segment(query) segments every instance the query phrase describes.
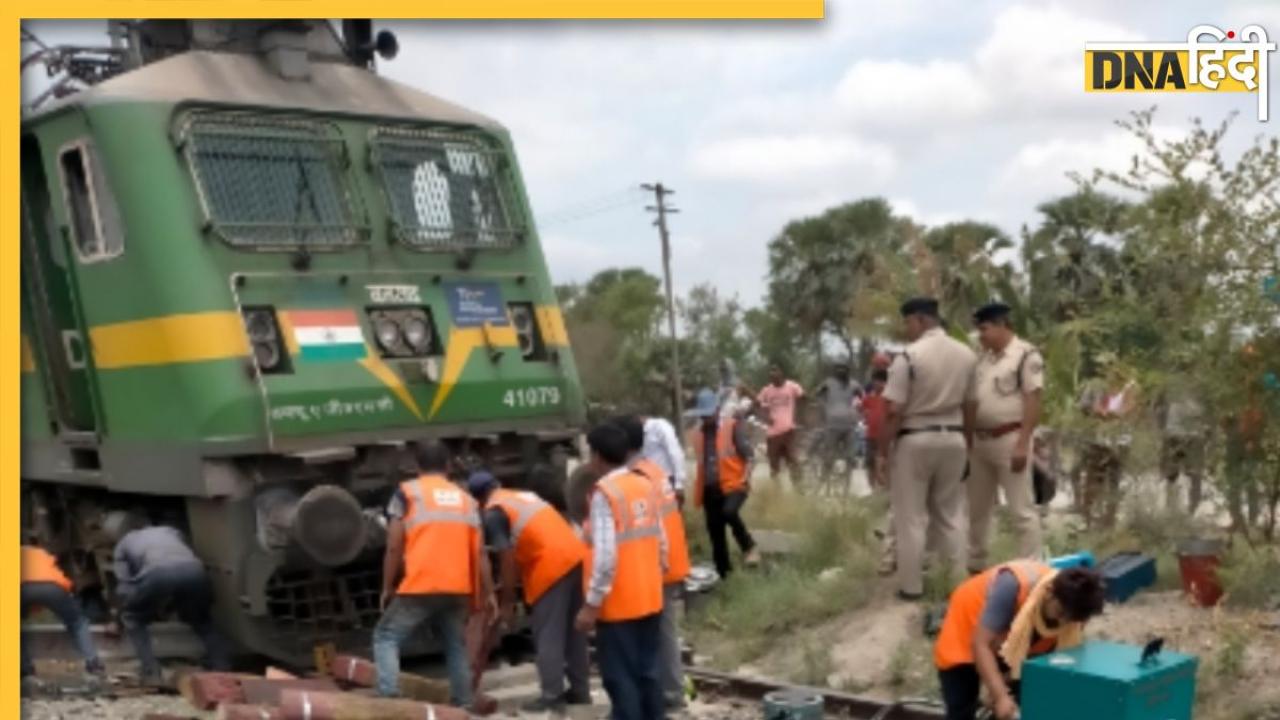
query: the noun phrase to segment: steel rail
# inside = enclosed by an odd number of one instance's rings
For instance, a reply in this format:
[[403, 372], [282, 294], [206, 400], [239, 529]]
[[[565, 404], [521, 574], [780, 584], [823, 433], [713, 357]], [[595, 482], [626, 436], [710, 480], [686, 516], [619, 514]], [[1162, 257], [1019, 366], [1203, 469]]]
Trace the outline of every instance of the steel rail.
[[713, 696], [732, 697], [755, 701], [763, 700], [765, 696], [775, 691], [786, 690], [819, 695], [824, 698], [825, 711], [830, 714], [843, 715], [860, 720], [941, 720], [944, 716], [938, 704], [928, 700], [906, 699], [894, 702], [880, 701], [827, 688], [799, 686], [694, 667], [686, 667], [685, 672], [699, 692]]

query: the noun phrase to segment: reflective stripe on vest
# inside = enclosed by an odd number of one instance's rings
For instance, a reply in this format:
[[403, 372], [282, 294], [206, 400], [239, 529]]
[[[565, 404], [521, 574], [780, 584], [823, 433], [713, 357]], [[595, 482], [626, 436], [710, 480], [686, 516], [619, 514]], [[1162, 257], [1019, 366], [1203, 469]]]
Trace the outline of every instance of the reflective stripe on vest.
[[481, 586], [479, 570], [481, 547], [481, 525], [477, 505], [469, 494], [439, 475], [425, 475], [402, 483], [400, 487], [408, 504], [405, 520], [404, 574], [396, 592], [400, 594], [441, 594], [470, 595], [477, 604]]
[[520, 572], [525, 602], [532, 605], [553, 585], [581, 564], [585, 551], [582, 541], [555, 508], [532, 492], [497, 489], [489, 500], [490, 506], [504, 512], [511, 528], [511, 543]]
[[[716, 435], [717, 467], [719, 478], [719, 488], [723, 494], [728, 494], [742, 489], [745, 485], [746, 461], [738, 453], [733, 439], [736, 421], [732, 419], [721, 420]], [[697, 462], [695, 497], [695, 505], [701, 507], [706, 479], [705, 464], [705, 434], [700, 427], [694, 434], [693, 441]]]
[[[661, 565], [661, 524], [656, 512], [660, 503], [650, 480], [636, 473], [624, 472], [600, 481], [595, 490], [604, 494], [613, 513], [616, 532], [617, 561], [613, 586], [604, 599], [600, 611], [600, 619], [605, 622], [618, 622], [636, 619], [659, 613], [663, 606], [663, 575]], [[590, 579], [588, 572], [585, 578], [588, 588]]]
[[667, 536], [668, 556], [668, 567], [663, 579], [665, 585], [680, 582], [686, 579], [691, 569], [688, 551], [688, 546], [683, 517], [676, 493], [665, 470], [649, 459], [641, 458], [634, 463], [633, 470], [651, 481], [655, 490], [662, 498], [659, 511], [662, 524]]
[[501, 494], [494, 497], [493, 502], [508, 508], [516, 515], [511, 527], [512, 543], [518, 543], [521, 535], [537, 513], [545, 509], [551, 509], [550, 505], [530, 492], [494, 491]]
[[[972, 646], [975, 632], [984, 610], [990, 586], [1002, 569], [1011, 570], [1019, 585], [1015, 613], [1026, 601], [1032, 587], [1052, 569], [1036, 561], [1022, 560], [998, 565], [962, 582], [951, 595], [941, 629], [934, 650], [935, 665], [943, 671], [957, 666], [975, 663]], [[1053, 638], [1043, 638], [1032, 646], [1029, 655], [1035, 655], [1050, 651], [1057, 645]]]
[[[412, 516], [405, 518], [406, 531], [428, 522], [449, 523], [458, 523], [479, 529], [481, 525], [475, 512], [467, 512], [466, 503], [462, 505], [458, 511], [438, 510], [428, 510], [422, 491], [421, 483], [417, 480], [408, 482], [408, 493], [411, 497], [414, 510]], [[463, 491], [459, 488], [455, 491], [462, 495]]]

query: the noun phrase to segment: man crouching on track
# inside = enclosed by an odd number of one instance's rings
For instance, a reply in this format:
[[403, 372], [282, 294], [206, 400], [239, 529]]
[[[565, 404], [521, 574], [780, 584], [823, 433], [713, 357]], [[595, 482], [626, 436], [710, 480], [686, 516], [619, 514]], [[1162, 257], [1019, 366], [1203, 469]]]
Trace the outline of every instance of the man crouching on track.
[[667, 540], [659, 514], [661, 500], [650, 481], [628, 469], [628, 439], [625, 430], [611, 423], [595, 427], [586, 437], [591, 451], [590, 466], [601, 475], [589, 499], [587, 524], [589, 582], [585, 605], [576, 618], [576, 628], [585, 633], [597, 627], [598, 664], [604, 687], [610, 699], [612, 720], [651, 720], [664, 717], [663, 691], [660, 670], [660, 628], [663, 605], [663, 578], [667, 565]]
[[490, 575], [482, 552], [480, 508], [467, 491], [448, 480], [449, 450], [436, 440], [415, 446], [421, 476], [402, 482], [387, 508], [388, 524], [380, 603], [383, 614], [372, 634], [378, 693], [385, 697], [397, 696], [401, 645], [421, 623], [430, 623], [435, 636], [443, 641], [450, 684], [450, 703], [458, 707], [469, 708], [472, 701], [471, 672], [464, 641], [464, 627], [469, 610], [481, 608], [481, 601], [492, 602]]
[[1101, 576], [1094, 571], [1076, 567], [1058, 572], [1044, 564], [1032, 561], [1013, 561], [990, 569], [965, 581], [952, 593], [934, 652], [948, 720], [974, 720], [978, 707], [981, 687], [986, 686], [997, 720], [1010, 720], [1018, 716], [1018, 694], [1022, 663], [1026, 658], [1080, 645], [1085, 622], [1103, 611], [1104, 587]]
[[524, 600], [529, 607], [536, 650], [536, 663], [541, 689], [540, 697], [521, 707], [524, 712], [562, 711], [566, 704], [587, 705], [591, 702], [589, 680], [589, 650], [586, 636], [574, 628], [575, 617], [583, 605], [583, 561], [587, 550], [573, 529], [554, 507], [533, 492], [503, 489], [491, 473], [479, 470], [469, 478], [468, 487], [471, 494], [484, 508], [485, 539], [489, 547], [499, 554], [500, 591], [499, 614], [504, 626], [510, 627], [514, 614], [517, 583], [523, 587]]
[[205, 648], [205, 667], [216, 670], [228, 670], [230, 665], [226, 643], [212, 621], [213, 589], [204, 565], [192, 550], [177, 528], [165, 525], [150, 525], [142, 515], [122, 512], [109, 516], [106, 529], [109, 536], [118, 538], [113, 554], [116, 590], [120, 603], [120, 619], [140, 661], [142, 685], [160, 685], [163, 681], [161, 668], [152, 648], [149, 626], [169, 607], [201, 638]]

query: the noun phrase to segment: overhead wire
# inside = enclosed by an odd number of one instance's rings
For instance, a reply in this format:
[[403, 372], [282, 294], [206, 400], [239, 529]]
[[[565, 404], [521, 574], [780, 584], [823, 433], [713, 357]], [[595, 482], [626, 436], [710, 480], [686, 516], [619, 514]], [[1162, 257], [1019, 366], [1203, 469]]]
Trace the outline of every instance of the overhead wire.
[[637, 187], [632, 187], [568, 205], [558, 210], [538, 218], [538, 225], [543, 228], [571, 223], [628, 206], [639, 206], [643, 198], [642, 191]]

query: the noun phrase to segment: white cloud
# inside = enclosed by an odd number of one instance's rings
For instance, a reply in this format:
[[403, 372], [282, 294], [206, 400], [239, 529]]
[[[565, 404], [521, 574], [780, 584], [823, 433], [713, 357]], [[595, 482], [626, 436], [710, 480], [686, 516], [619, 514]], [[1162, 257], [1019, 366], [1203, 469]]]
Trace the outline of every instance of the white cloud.
[[[1029, 143], [1023, 146], [1004, 164], [993, 185], [993, 190], [999, 193], [1027, 199], [1047, 199], [1054, 196], [1072, 192], [1075, 187], [1067, 173], [1078, 173], [1084, 177], [1090, 177], [1094, 169], [1123, 173], [1131, 166], [1133, 156], [1143, 152], [1143, 142], [1128, 131], [1117, 129], [1096, 137], [1082, 138], [1054, 138]], [[1186, 134], [1177, 128], [1167, 126], [1153, 127], [1153, 133], [1159, 142], [1174, 139]]]
[[943, 212], [933, 212], [921, 209], [920, 205], [913, 200], [905, 197], [889, 197], [888, 201], [895, 215], [911, 218], [914, 222], [930, 227], [936, 227], [961, 220], [962, 216], [953, 213]]
[[834, 100], [852, 120], [862, 126], [883, 127], [898, 127], [905, 123], [916, 126], [936, 126], [940, 121], [951, 122], [974, 117], [986, 110], [990, 103], [989, 93], [973, 70], [965, 63], [946, 60], [934, 60], [921, 64], [900, 61], [863, 60], [855, 63], [848, 69], [835, 89]]
[[1097, 107], [1096, 98], [1083, 92], [1083, 49], [1086, 42], [1140, 40], [1142, 35], [1115, 23], [1084, 17], [1056, 5], [1041, 7], [1012, 5], [995, 17], [991, 34], [975, 53], [974, 66], [983, 84], [997, 95], [997, 111], [1022, 117], [1033, 116], [1045, 117], [1069, 108], [1090, 109]]
[[895, 159], [892, 151], [887, 145], [865, 142], [855, 137], [817, 134], [740, 136], [714, 141], [695, 150], [692, 160], [693, 170], [704, 177], [774, 183], [787, 182], [808, 177], [854, 174], [885, 178], [895, 170]]

